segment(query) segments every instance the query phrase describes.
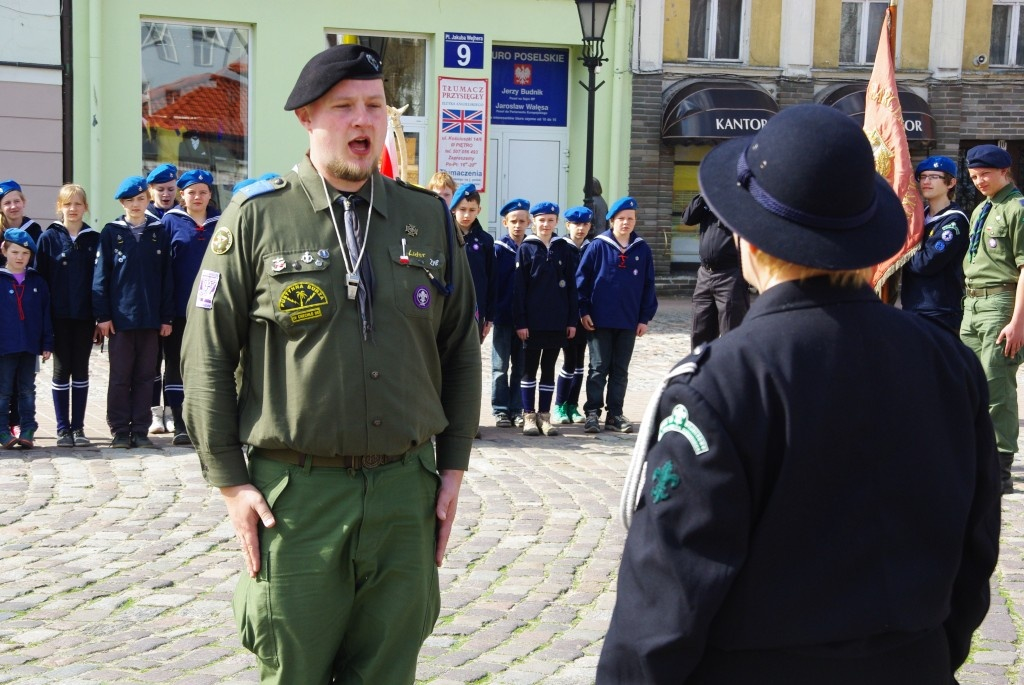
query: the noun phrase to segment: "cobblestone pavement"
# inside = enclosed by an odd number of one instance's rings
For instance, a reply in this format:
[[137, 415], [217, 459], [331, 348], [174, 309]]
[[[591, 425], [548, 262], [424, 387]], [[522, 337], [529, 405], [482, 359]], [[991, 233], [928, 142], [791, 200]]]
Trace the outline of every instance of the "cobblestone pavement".
[[[59, 683], [66, 685], [105, 683], [257, 683], [254, 658], [238, 644], [229, 603], [242, 560], [219, 495], [203, 483], [193, 450], [170, 446], [169, 436], [155, 436], [156, 450], [56, 449], [47, 364], [38, 377], [39, 448], [28, 452], [0, 452], [0, 683]], [[555, 437], [526, 437], [513, 430], [491, 428], [488, 397], [482, 400], [482, 438], [476, 441], [471, 469], [464, 482], [454, 534], [442, 575], [442, 614], [434, 633], [424, 645], [418, 675], [421, 682], [442, 685], [482, 682], [514, 685], [590, 683], [614, 600], [614, 580], [625, 532], [614, 515], [634, 436], [604, 433], [588, 436], [577, 423]], [[1013, 495], [1004, 500], [1003, 554], [994, 578], [993, 607], [977, 638], [972, 662], [961, 671], [961, 682], [994, 685], [1021, 683], [1021, 609], [1024, 605], [1024, 497]], [[663, 373], [688, 351], [689, 301], [664, 300], [650, 334], [637, 342], [625, 413], [637, 421]], [[99, 445], [107, 440], [103, 414], [107, 370], [105, 354], [95, 351], [87, 432]], [[483, 349], [485, 387], [489, 387], [489, 343]]]

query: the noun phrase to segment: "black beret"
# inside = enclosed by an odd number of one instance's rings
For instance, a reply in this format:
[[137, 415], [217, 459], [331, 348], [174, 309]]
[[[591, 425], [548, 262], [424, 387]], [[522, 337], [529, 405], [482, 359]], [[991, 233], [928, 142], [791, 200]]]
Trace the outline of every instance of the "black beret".
[[381, 60], [378, 54], [370, 48], [355, 44], [343, 44], [331, 47], [314, 56], [303, 68], [284, 107], [285, 111], [293, 111], [318, 99], [339, 82], [347, 79], [370, 80], [383, 78]]

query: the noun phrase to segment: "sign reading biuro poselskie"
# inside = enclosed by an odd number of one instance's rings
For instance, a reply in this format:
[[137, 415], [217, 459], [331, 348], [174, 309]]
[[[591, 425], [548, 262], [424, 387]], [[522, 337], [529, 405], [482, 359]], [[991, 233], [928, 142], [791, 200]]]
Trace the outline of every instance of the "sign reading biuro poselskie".
[[491, 123], [497, 125], [550, 126], [567, 126], [567, 110], [569, 63], [569, 51], [565, 49], [552, 49], [520, 46], [494, 45], [492, 51], [492, 80]]

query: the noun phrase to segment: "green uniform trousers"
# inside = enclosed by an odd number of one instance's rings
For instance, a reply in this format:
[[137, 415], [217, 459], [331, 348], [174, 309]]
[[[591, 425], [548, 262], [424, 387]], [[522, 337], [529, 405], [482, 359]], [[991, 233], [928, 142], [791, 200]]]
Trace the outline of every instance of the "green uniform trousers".
[[997, 336], [1010, 320], [1014, 310], [1015, 292], [1005, 292], [982, 297], [967, 297], [964, 301], [964, 315], [960, 330], [961, 340], [976, 353], [985, 372], [989, 391], [989, 410], [995, 431], [997, 448], [999, 452], [1012, 454], [1016, 452], [1019, 427], [1016, 372], [1023, 355], [1019, 353], [1013, 357], [1005, 357], [1005, 340], [1000, 344], [996, 343]]
[[255, 579], [244, 572], [235, 591], [234, 610], [243, 645], [258, 656], [263, 685], [393, 684], [414, 683], [418, 652], [436, 622], [440, 605], [438, 575], [434, 561], [436, 526], [435, 504], [440, 483], [431, 442], [410, 451], [402, 461], [367, 469], [301, 467], [257, 457], [250, 460], [251, 480], [268, 501], [276, 520], [275, 528], [260, 528], [261, 570]]

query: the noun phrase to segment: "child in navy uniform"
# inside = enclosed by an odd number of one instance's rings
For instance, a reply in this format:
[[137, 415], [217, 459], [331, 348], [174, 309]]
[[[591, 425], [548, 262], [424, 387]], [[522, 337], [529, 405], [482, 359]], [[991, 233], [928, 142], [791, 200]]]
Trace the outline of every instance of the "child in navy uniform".
[[[150, 201], [147, 208], [147, 213], [158, 220], [162, 220], [164, 214], [177, 206], [177, 191], [178, 169], [174, 164], [165, 163], [157, 166], [149, 173], [146, 179]], [[161, 404], [161, 392], [164, 385], [164, 376], [161, 371], [164, 360], [163, 339], [158, 341], [157, 361], [154, 370], [154, 383], [152, 401], [152, 421], [148, 432], [155, 434], [162, 434], [173, 430], [173, 426], [170, 407]]]
[[[584, 420], [578, 409], [579, 398], [583, 382], [585, 352], [587, 344], [587, 338], [581, 325], [577, 325], [578, 334], [563, 345], [563, 365], [558, 375], [552, 419], [555, 424], [570, 424]], [[593, 211], [585, 206], [577, 206], [566, 211], [565, 216], [567, 235], [556, 239], [566, 242], [572, 249], [576, 262], [573, 271], [574, 275], [584, 250], [591, 242], [587, 237], [591, 229], [593, 216]]]
[[[577, 297], [574, 276], [576, 261], [572, 247], [562, 240], [551, 240], [558, 220], [559, 208], [555, 203], [543, 202], [531, 208], [534, 234], [525, 238], [518, 251], [514, 293], [514, 314], [517, 333], [525, 348], [524, 370], [520, 385], [524, 411], [524, 435], [557, 435], [558, 431], [551, 423], [550, 409], [554, 388], [555, 365], [559, 351], [566, 340], [575, 337], [578, 315]], [[539, 387], [537, 380], [538, 365], [541, 373]]]
[[219, 210], [210, 204], [214, 180], [211, 172], [196, 169], [185, 172], [176, 183], [182, 195], [181, 204], [165, 213], [162, 220], [170, 245], [170, 256], [174, 293], [174, 318], [171, 335], [164, 339], [166, 366], [164, 381], [164, 402], [171, 410], [173, 418], [173, 445], [191, 445], [182, 416], [184, 390], [180, 365], [182, 336], [186, 321], [186, 314], [193, 285], [200, 270], [200, 266], [220, 214]]
[[6, 266], [0, 269], [0, 324], [4, 333], [0, 338], [0, 418], [9, 416], [11, 398], [17, 396], [20, 409], [20, 434], [16, 438], [6, 425], [0, 426], [0, 445], [9, 449], [16, 447], [29, 448], [34, 447], [34, 434], [38, 427], [35, 417], [35, 377], [36, 357], [41, 354], [44, 361], [49, 359], [53, 346], [53, 334], [49, 306], [49, 292], [45, 281], [30, 265], [38, 247], [27, 231], [15, 228], [4, 231], [2, 252], [7, 261]]
[[53, 369], [51, 385], [59, 447], [82, 447], [91, 445], [83, 430], [89, 389], [89, 363], [94, 341], [98, 339], [91, 295], [95, 259], [101, 235], [82, 220], [88, 208], [85, 190], [80, 185], [68, 184], [61, 188], [58, 195], [56, 211], [61, 220], [53, 223], [45, 230], [39, 242], [37, 269], [49, 285], [54, 332]]
[[477, 218], [480, 212], [480, 195], [473, 184], [464, 184], [457, 189], [452, 199], [450, 206], [456, 224], [462, 234], [476, 293], [478, 321], [481, 342], [486, 337], [492, 326], [494, 301], [494, 238], [483, 229]]
[[492, 407], [496, 427], [523, 427], [523, 422], [520, 383], [523, 372], [523, 345], [516, 332], [513, 301], [517, 252], [526, 235], [526, 229], [530, 222], [529, 201], [520, 198], [509, 201], [501, 209], [502, 222], [508, 231], [507, 235], [495, 242], [494, 272], [495, 276], [495, 300], [492, 342]]
[[107, 422], [113, 436], [111, 448], [153, 447], [147, 435], [153, 389], [153, 372], [157, 363], [158, 338], [171, 334], [173, 318], [173, 287], [169, 256], [169, 241], [161, 223], [146, 212], [147, 203], [146, 182], [140, 175], [124, 179], [114, 196], [123, 206], [126, 214], [104, 227], [96, 260], [92, 289], [93, 307], [100, 333], [109, 339], [109, 359], [110, 373], [107, 400]]
[[627, 433], [632, 430], [632, 423], [622, 414], [628, 379], [628, 369], [636, 338], [644, 335], [657, 309], [652, 251], [645, 241], [634, 233], [637, 204], [633, 198], [628, 196], [615, 201], [608, 213], [609, 229], [595, 238], [584, 253], [577, 272], [581, 324], [590, 332], [590, 361], [586, 389], [585, 432], [600, 433], [600, 413], [603, 406], [606, 410], [605, 429]]

